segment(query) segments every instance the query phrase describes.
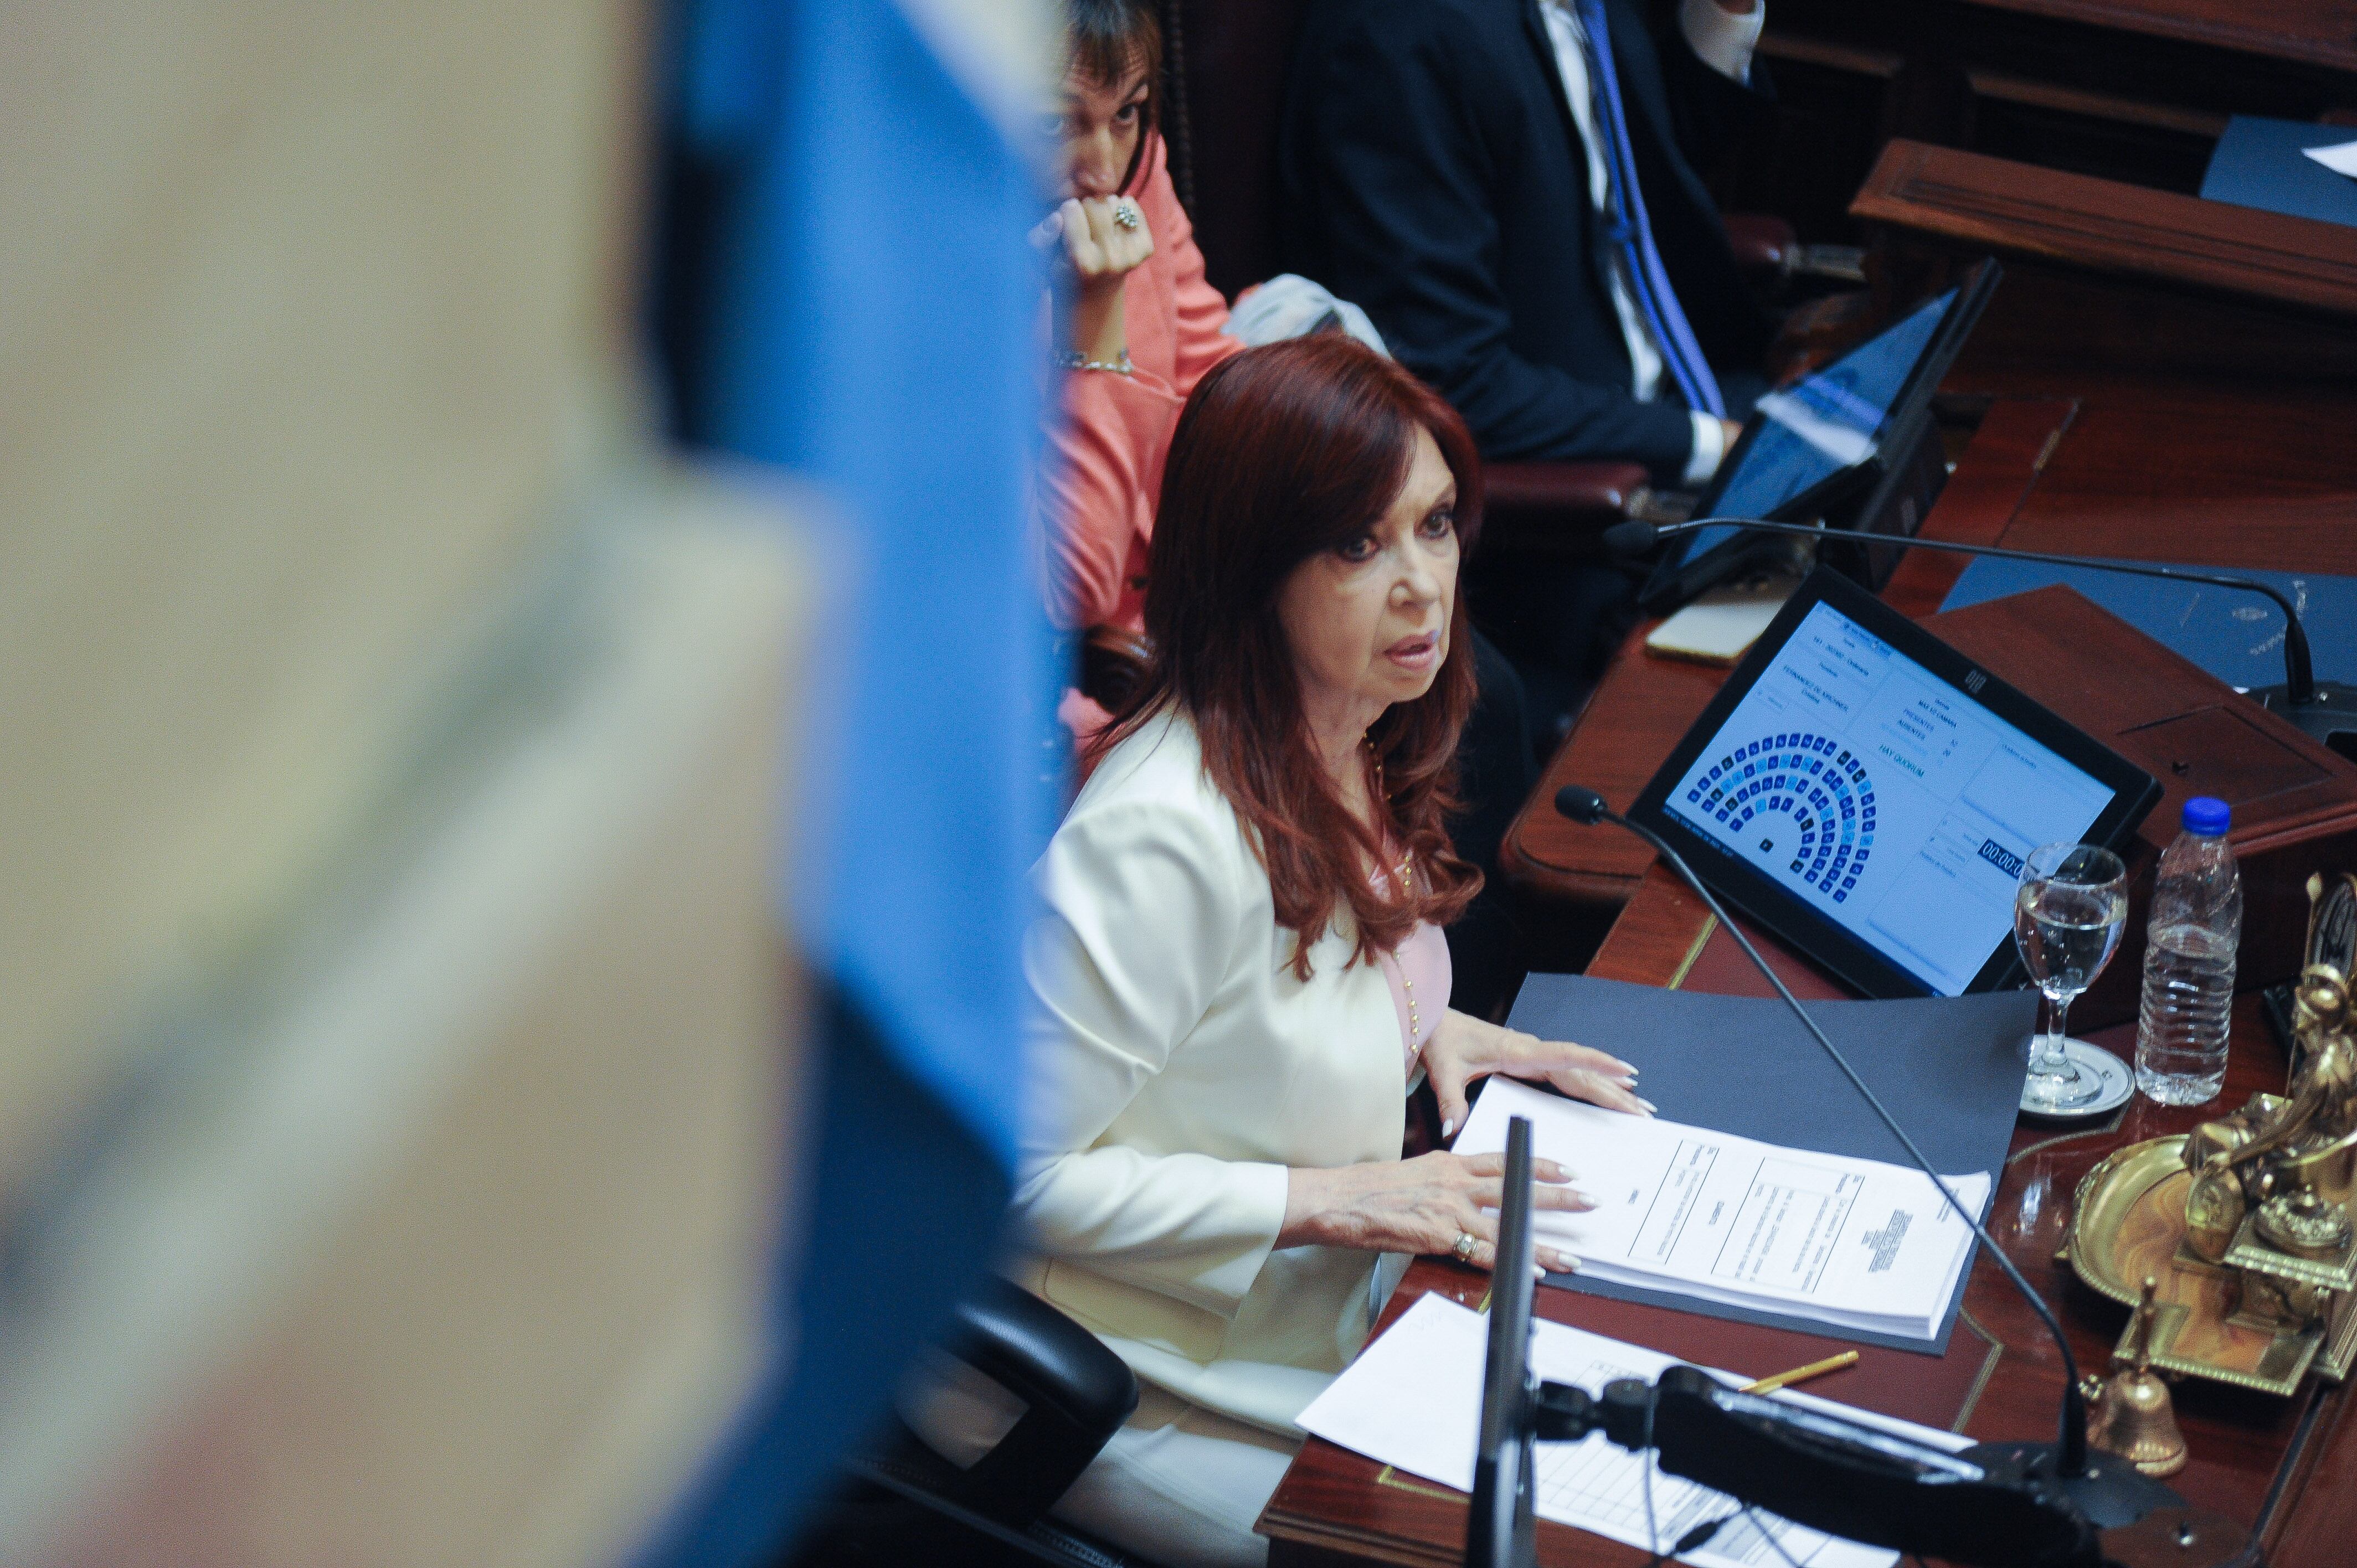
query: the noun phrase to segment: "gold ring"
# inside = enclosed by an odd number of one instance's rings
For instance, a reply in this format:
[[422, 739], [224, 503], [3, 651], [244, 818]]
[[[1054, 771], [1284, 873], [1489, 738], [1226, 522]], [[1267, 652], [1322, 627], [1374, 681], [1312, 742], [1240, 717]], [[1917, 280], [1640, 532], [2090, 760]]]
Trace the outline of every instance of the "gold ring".
[[1460, 1262], [1469, 1263], [1479, 1243], [1477, 1238], [1469, 1232], [1460, 1231], [1453, 1249], [1454, 1254]]

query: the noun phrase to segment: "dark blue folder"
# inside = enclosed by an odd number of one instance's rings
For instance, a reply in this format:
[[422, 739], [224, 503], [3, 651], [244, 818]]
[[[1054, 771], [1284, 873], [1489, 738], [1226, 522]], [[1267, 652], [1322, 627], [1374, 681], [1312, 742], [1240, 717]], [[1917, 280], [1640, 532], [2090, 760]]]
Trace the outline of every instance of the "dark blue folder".
[[2303, 149], [2336, 145], [2357, 140], [2357, 127], [2334, 126], [2253, 116], [2233, 115], [2215, 148], [2200, 193], [2204, 199], [2342, 224], [2357, 225], [2357, 181], [2334, 172], [2303, 156]]
[[[1664, 990], [1579, 976], [1532, 973], [1520, 993], [1509, 1021], [1513, 1028], [1612, 1052], [1641, 1068], [1641, 1090], [1665, 1119], [1782, 1145], [1912, 1166], [1905, 1152], [1781, 1001]], [[1808, 1011], [1943, 1175], [1986, 1171], [1997, 1184], [2016, 1121], [2038, 1001], [2033, 993], [2017, 992], [1953, 998], [1808, 1003]], [[1917, 1352], [1943, 1356], [1971, 1268], [1965, 1269], [1932, 1341], [1834, 1329], [1795, 1316], [1751, 1311], [1684, 1295], [1562, 1274], [1549, 1274], [1546, 1283], [1566, 1289]]]

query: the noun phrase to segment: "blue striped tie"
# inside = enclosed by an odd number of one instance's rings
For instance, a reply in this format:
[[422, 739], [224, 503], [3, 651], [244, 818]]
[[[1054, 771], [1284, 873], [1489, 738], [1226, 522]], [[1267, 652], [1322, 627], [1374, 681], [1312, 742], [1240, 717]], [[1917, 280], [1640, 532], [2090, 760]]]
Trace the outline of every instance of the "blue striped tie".
[[1725, 405], [1718, 387], [1669, 281], [1652, 235], [1639, 182], [1615, 72], [1603, 0], [1577, 0], [1577, 9], [1587, 48], [1593, 96], [1602, 113], [1609, 185], [1614, 198], [1610, 238], [1620, 246], [1636, 303], [1683, 397], [1690, 408], [1725, 418]]

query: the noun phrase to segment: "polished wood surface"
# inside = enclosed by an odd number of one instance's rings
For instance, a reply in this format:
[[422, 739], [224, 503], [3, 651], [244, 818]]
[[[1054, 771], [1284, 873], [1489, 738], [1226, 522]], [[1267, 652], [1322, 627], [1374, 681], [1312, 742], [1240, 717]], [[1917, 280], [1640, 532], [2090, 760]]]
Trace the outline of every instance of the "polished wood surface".
[[[2270, 377], [2230, 345], [2205, 344], [2227, 307], [2330, 339], [2338, 316], [2284, 284], [2231, 289], [2190, 276], [2105, 276], [2089, 252], [2071, 265], [2033, 256], [2007, 278], [2033, 280], [1986, 346], [1978, 336], [1943, 386], [1949, 402], [1982, 412], [1923, 532], [1936, 538], [2130, 558], [2357, 574], [2357, 392], [2319, 359]], [[1574, 827], [1552, 811], [1555, 790], [1578, 781], [1625, 809], [1723, 682], [1725, 671], [1646, 654], [1637, 627], [1505, 840], [1505, 872], [1527, 894], [1617, 918], [1587, 972], [1624, 981], [1760, 995], [1768, 990], [1703, 905], [1623, 833]], [[2341, 1389], [2313, 1382], [2288, 1401], [2188, 1380], [2176, 1392], [2194, 1458], [2172, 1484], [2192, 1502], [2256, 1529], [2264, 1560], [2278, 1568], [2321, 1568], [2351, 1563], [2357, 1529], [2357, 1430]], [[2284, 1058], [2250, 993], [2238, 1001], [2228, 1088], [2219, 1102], [2190, 1112], [2135, 1101], [2108, 1126], [2077, 1132], [2018, 1129], [1991, 1222], [2000, 1242], [2062, 1316], [2083, 1366], [2103, 1368], [2128, 1310], [2085, 1288], [2054, 1257], [2080, 1176], [2114, 1148], [2177, 1131], [2280, 1081]], [[2049, 1433], [2061, 1387], [2060, 1359], [1993, 1265], [1982, 1262], [1968, 1285], [1965, 1321], [1943, 1360], [1878, 1349], [1821, 1391], [1989, 1437], [2036, 1438]], [[1275, 1563], [1439, 1563], [1460, 1560], [1464, 1499], [1312, 1440], [1264, 1516]], [[1742, 1371], [1779, 1369], [1824, 1354], [1824, 1340], [1545, 1290], [1541, 1313]], [[2233, 779], [2287, 744], [2277, 730], [2251, 741], [2240, 698], [2201, 706], [2171, 756], [2138, 757], [2181, 796], [2196, 776]], [[2179, 715], [2136, 713], [2174, 657], [2159, 650], [2043, 698], [2099, 734]], [[2002, 676], [2006, 660], [2068, 669], [2075, 619], [2049, 608], [2049, 630], [1963, 611], [1945, 629]], [[1902, 561], [1883, 597], [1910, 616], [1932, 616], [1965, 566], [1964, 560], [1919, 551]], [[1643, 1554], [1543, 1522], [1539, 1557], [1547, 1563], [1627, 1563]], [[1427, 1288], [1478, 1301], [1482, 1282], [1451, 1264], [1427, 1260], [1413, 1268], [1391, 1313]], [[1757, 931], [1754, 936], [1801, 996], [1839, 994], [1836, 984]], [[2347, 765], [2292, 743], [2292, 765], [2330, 774]], [[2092, 1036], [2126, 1056], [2134, 1026], [2122, 1023]], [[1984, 1364], [1958, 1395], [1957, 1357], [1975, 1354]], [[2147, 859], [2172, 817], [2165, 803], [2146, 833]], [[2296, 798], [2304, 784], [2292, 779], [2259, 794]]]
[[1732, 209], [1770, 210], [1792, 220], [1807, 241], [1852, 241], [1858, 236], [1846, 205], [1889, 137], [1900, 137], [2195, 197], [2222, 129], [2234, 113], [2335, 123], [2357, 103], [2357, 0], [1774, 0], [1759, 48], [1777, 89], [1771, 122], [1739, 145], [1716, 177], [1720, 201]]
[[2224, 799], [2234, 810], [2231, 841], [2243, 876], [2244, 912], [2236, 980], [2244, 987], [2261, 987], [2292, 978], [2307, 925], [2306, 878], [2319, 867], [2357, 864], [2357, 764], [2347, 760], [2072, 591], [2058, 585], [1931, 617], [1923, 624], [1941, 639], [2140, 768], [2160, 783], [2162, 795], [2124, 852], [2131, 885], [2127, 932], [2104, 973], [2074, 1005], [2073, 1019], [2093, 1026], [2130, 1018], [2136, 1006], [2153, 867], [2179, 830], [2184, 802], [2200, 794]]
[[[2134, 1014], [2153, 869], [2162, 850], [2177, 836], [2184, 801], [2199, 794], [2219, 797], [2235, 811], [2232, 839], [2244, 880], [2245, 911], [2237, 978], [2246, 987], [2266, 986], [2292, 977], [2306, 924], [2305, 880], [2317, 867], [2357, 863], [2357, 767], [2066, 587], [2057, 585], [1929, 617], [1925, 628], [1997, 679], [2015, 686], [2158, 780], [2161, 795], [2123, 852], [2131, 879], [2127, 933], [2104, 975], [2074, 1005], [2073, 1020], [2091, 1027], [2123, 1021]], [[1634, 839], [1617, 831], [1577, 829], [1564, 822], [1577, 848], [1600, 853], [1605, 839]], [[1543, 789], [1518, 819], [1532, 824], [1552, 812], [1551, 792]]]
[[1993, 11], [2008, 11], [2266, 56], [2357, 72], [2357, 0], [1967, 0], [1972, 6]]
[[[2340, 1568], [2357, 1524], [2357, 1441], [2341, 1389], [2314, 1382], [2287, 1401], [2190, 1380], [2175, 1385], [2177, 1407], [2193, 1458], [2171, 1484], [2190, 1501], [2254, 1529], [2273, 1568]], [[2083, 1286], [2057, 1257], [2078, 1180], [2102, 1157], [2130, 1144], [2175, 1133], [2282, 1081], [2286, 1059], [2253, 994], [2236, 1004], [2227, 1089], [2209, 1108], [2168, 1109], [2137, 1099], [2104, 1124], [2084, 1130], [2025, 1124], [2018, 1128], [1989, 1222], [1994, 1237], [2061, 1314], [2083, 1370], [2105, 1368], [2128, 1311]], [[2050, 1434], [2062, 1382], [2061, 1360], [2029, 1307], [1985, 1261], [1972, 1276], [1957, 1331], [1943, 1359], [1866, 1347], [1859, 1366], [1811, 1385], [1814, 1392], [1989, 1439], [2042, 1439]], [[1275, 1564], [1366, 1563], [1438, 1564], [1460, 1561], [1466, 1515], [1463, 1497], [1312, 1438], [1287, 1475], [1261, 1521]], [[1770, 991], [1695, 897], [1658, 868], [1650, 873], [1588, 971], [1605, 979], [1763, 996]], [[1540, 1314], [1735, 1371], [1763, 1373], [1818, 1359], [1835, 1340], [1551, 1290], [1539, 1292]], [[1413, 1267], [1382, 1321], [1386, 1325], [1427, 1289], [1474, 1305], [1486, 1294], [1487, 1280], [1452, 1263], [1425, 1259]], [[1539, 1559], [1543, 1563], [1617, 1565], [1642, 1561], [1643, 1554], [1575, 1530], [1541, 1521]], [[1755, 929], [1751, 934], [1795, 993], [1805, 998], [1836, 995], [1836, 988]], [[2132, 1026], [2092, 1036], [2124, 1058], [2133, 1050]]]
[[[2276, 1400], [2210, 1383], [2186, 1380], [2174, 1388], [2192, 1460], [2170, 1483], [2190, 1502], [2256, 1529], [2274, 1568], [2345, 1568], [2349, 1528], [2357, 1525], [2357, 1498], [2332, 1482], [2357, 1472], [2357, 1434], [2344, 1430], [2341, 1391], [2313, 1383], [2291, 1400]], [[2125, 1144], [2177, 1132], [2258, 1090], [2280, 1087], [2286, 1062], [2252, 995], [2237, 1004], [2227, 1091], [2212, 1107], [2169, 1110], [2137, 1099], [2104, 1124], [2085, 1130], [2024, 1125], [2017, 1131], [1989, 1223], [1992, 1233], [2039, 1290], [2058, 1305], [2083, 1369], [2104, 1369], [2129, 1311], [2089, 1290], [2057, 1259], [2076, 1183], [2097, 1160]], [[1945, 1357], [1865, 1347], [1857, 1366], [1811, 1383], [1811, 1392], [1993, 1440], [2050, 1440], [2063, 1380], [2061, 1358], [2033, 1314], [1992, 1264], [1976, 1267]], [[1269, 1503], [1259, 1528], [1272, 1539], [1272, 1564], [1363, 1563], [1433, 1565], [1461, 1562], [1467, 1516], [1463, 1496], [1311, 1438]], [[1738, 1372], [1765, 1376], [1848, 1347], [1835, 1339], [1542, 1288], [1539, 1315]], [[1769, 988], [1747, 965], [1704, 968], [1693, 951], [1708, 913], [1666, 884], [1649, 883], [1590, 972], [1625, 981], [1765, 994]], [[1414, 1265], [1381, 1320], [1385, 1326], [1427, 1290], [1475, 1305], [1487, 1296], [1487, 1277], [1450, 1262], [1423, 1259]], [[1541, 1563], [1616, 1565], [1642, 1562], [1644, 1553], [1565, 1526], [1540, 1522]], [[1826, 987], [1770, 944], [1781, 971], [1803, 995]], [[2123, 1056], [2132, 1049], [2132, 1029], [2117, 1028], [2093, 1036]]]
[[1907, 140], [1888, 144], [1852, 203], [1851, 213], [1865, 223], [1890, 225], [1938, 237], [1964, 249], [2039, 260], [2117, 277], [2140, 278], [2340, 318], [2357, 317], [2357, 228], [2179, 195]]
[[[1932, 538], [2138, 559], [2357, 575], [2357, 231], [2192, 199], [2212, 139], [2231, 113], [2315, 118], [2357, 103], [2357, 0], [1776, 0], [1762, 48], [1782, 100], [1776, 132], [1758, 139], [1717, 188], [1729, 204], [1786, 212], [1809, 238], [1872, 240], [1884, 298], [1899, 301], [1976, 252], [2008, 257], [2007, 282], [1943, 392], [1979, 417], [1922, 532]], [[1581, 782], [1625, 810], [1723, 682], [1725, 671], [1645, 653], [1649, 621], [1634, 630], [1504, 841], [1501, 866], [1523, 893], [1613, 924], [1587, 972], [1642, 983], [1764, 995], [1768, 989], [1703, 905], [1622, 832], [1574, 827], [1551, 809], [1556, 789]], [[2175, 1387], [2193, 1460], [2172, 1483], [2189, 1500], [2253, 1527], [2273, 1568], [2336, 1568], [2357, 1558], [2357, 1430], [2341, 1389], [2315, 1382], [2284, 1401], [2193, 1380]], [[1991, 1218], [1996, 1239], [2061, 1316], [2083, 1368], [2102, 1369], [2128, 1310], [2084, 1287], [2054, 1258], [2081, 1176], [2113, 1149], [2185, 1128], [2282, 1080], [2283, 1056], [2252, 994], [2238, 999], [2228, 1089], [2211, 1107], [2169, 1111], [2138, 1099], [2098, 1129], [2018, 1128]], [[1960, 1326], [1943, 1359], [1878, 1349], [1813, 1391], [1996, 1439], [2050, 1435], [2061, 1384], [2060, 1359], [2025, 1305], [1986, 1260], [1975, 1269]], [[1464, 1498], [1312, 1439], [1263, 1516], [1275, 1563], [1453, 1563], [1463, 1552]], [[1765, 1373], [1820, 1358], [1828, 1340], [1543, 1289], [1540, 1313], [1738, 1371]], [[2272, 730], [2255, 741], [2238, 700], [2140, 716], [2183, 726], [2123, 743], [2175, 792], [2255, 768], [2333, 769]], [[2139, 729], [2134, 704], [2151, 702], [2164, 655], [2102, 672], [2112, 689], [2043, 694], [2096, 733]], [[2005, 658], [2068, 668], [2072, 632], [1966, 615], [1959, 639], [2002, 676]], [[1905, 557], [1883, 594], [1902, 614], [1932, 616], [1966, 563], [1921, 551]], [[1426, 1289], [1478, 1303], [1487, 1281], [1452, 1263], [1420, 1260], [1386, 1312], [1386, 1324]], [[1542, 1522], [1541, 1562], [1621, 1564], [1643, 1554]], [[1836, 984], [1758, 931], [1753, 934], [1799, 995], [1838, 995]], [[2240, 780], [2298, 820], [2303, 782], [2285, 777], [2279, 789]], [[2146, 832], [2147, 859], [2175, 816], [2165, 802]], [[2125, 1057], [2132, 1024], [2091, 1033]]]
[[1501, 849], [1501, 869], [1510, 882], [1547, 898], [1603, 908], [1625, 903], [1652, 856], [1651, 850], [1623, 835], [1577, 826], [1554, 811], [1553, 793], [1566, 784], [1579, 783], [1602, 792], [1615, 811], [1623, 812], [1725, 679], [1725, 669], [1647, 654], [1641, 641], [1659, 622], [1648, 620], [1632, 631], [1568, 737], [1544, 773], [1543, 780], [1511, 825]]
[[[2071, 376], [2045, 368], [2009, 368], [1968, 355], [1945, 383], [1951, 392], [2022, 394], [2071, 380], [2088, 390], [2083, 397], [1996, 396], [1921, 530], [1926, 537], [2025, 549], [2255, 569], [2305, 568], [2357, 575], [2357, 392], [2330, 386], [2271, 387], [2169, 378], [2128, 380], [2096, 369]], [[1624, 835], [1576, 827], [1553, 811], [1552, 795], [1566, 783], [1585, 783], [1624, 811], [1724, 681], [1725, 670], [1649, 654], [1641, 645], [1656, 620], [1636, 627], [1502, 842], [1501, 871], [1524, 894], [1596, 914], [1627, 900], [1652, 856]], [[1912, 617], [1932, 613], [1964, 569], [1965, 558], [1918, 551], [1903, 559], [1882, 596]]]

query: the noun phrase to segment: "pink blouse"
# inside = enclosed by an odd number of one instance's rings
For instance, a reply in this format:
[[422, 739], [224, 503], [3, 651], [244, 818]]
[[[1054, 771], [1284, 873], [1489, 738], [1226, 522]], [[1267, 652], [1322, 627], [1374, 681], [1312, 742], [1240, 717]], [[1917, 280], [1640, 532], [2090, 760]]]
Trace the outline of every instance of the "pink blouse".
[[1165, 148], [1155, 134], [1131, 188], [1154, 237], [1154, 253], [1128, 275], [1124, 286], [1125, 319], [1133, 375], [1076, 370], [1062, 375], [1062, 419], [1052, 421], [1040, 478], [1045, 510], [1046, 581], [1052, 620], [1061, 627], [1080, 628], [1106, 624], [1141, 631], [1146, 549], [1169, 442], [1185, 399], [1206, 371], [1243, 346], [1222, 332], [1228, 318], [1226, 302], [1205, 280], [1203, 260], [1168, 173]]
[[[1377, 953], [1378, 961], [1391, 991], [1401, 1031], [1405, 1076], [1413, 1078], [1422, 1051], [1447, 1010], [1452, 987], [1453, 971], [1443, 931], [1428, 921], [1419, 921], [1395, 949]], [[1388, 891], [1388, 876], [1380, 869], [1371, 874], [1370, 882], [1380, 891]]]
[[1394, 950], [1379, 954], [1379, 960], [1390, 986], [1402, 1034], [1405, 1074], [1413, 1077], [1421, 1052], [1448, 1007], [1452, 982], [1451, 960], [1441, 929], [1421, 920]]

